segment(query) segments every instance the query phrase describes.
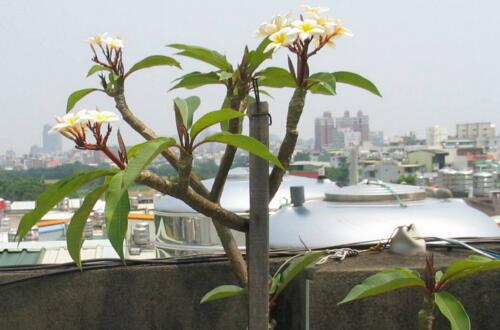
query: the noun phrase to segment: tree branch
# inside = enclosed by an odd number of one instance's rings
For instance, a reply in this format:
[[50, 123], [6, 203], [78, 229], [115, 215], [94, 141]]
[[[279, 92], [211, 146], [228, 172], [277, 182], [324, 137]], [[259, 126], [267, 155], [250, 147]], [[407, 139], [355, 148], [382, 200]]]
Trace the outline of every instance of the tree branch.
[[248, 227], [248, 220], [234, 213], [223, 208], [219, 205], [206, 199], [206, 198], [196, 193], [192, 188], [188, 188], [186, 191], [182, 191], [178, 186], [173, 184], [152, 172], [148, 171], [144, 171], [137, 177], [136, 182], [146, 185], [164, 194], [166, 194], [184, 201], [185, 203], [196, 211], [209, 217], [218, 219], [224, 225], [233, 229], [241, 231], [246, 231]]
[[[106, 93], [115, 100], [115, 105], [125, 122], [145, 139], [150, 140], [157, 138], [156, 133], [145, 124], [137, 117], [132, 112], [129, 108], [124, 95], [124, 82], [121, 80], [117, 80], [114, 90], [106, 90]], [[197, 193], [209, 195], [209, 192], [198, 177], [194, 173], [190, 173], [190, 184]], [[171, 165], [175, 170], [179, 170], [179, 160], [175, 153], [167, 149], [160, 153]]]
[[[303, 87], [296, 87], [293, 95], [289, 103], [285, 136], [279, 150], [278, 158], [286, 170], [291, 162], [291, 158], [295, 148], [299, 133], [298, 134], [297, 126], [301, 116], [304, 107], [307, 90]], [[270, 193], [269, 200], [272, 200], [278, 189], [286, 172], [275, 166], [274, 166], [270, 176]]]

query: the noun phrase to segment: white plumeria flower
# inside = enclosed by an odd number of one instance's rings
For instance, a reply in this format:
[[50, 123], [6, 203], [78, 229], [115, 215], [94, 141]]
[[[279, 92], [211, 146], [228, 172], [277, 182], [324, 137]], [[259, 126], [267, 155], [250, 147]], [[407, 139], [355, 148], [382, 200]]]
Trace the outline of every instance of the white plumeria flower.
[[295, 41], [297, 36], [298, 30], [289, 27], [285, 27], [279, 31], [272, 34], [269, 38], [271, 42], [265, 49], [264, 52], [267, 52], [273, 49], [275, 53], [279, 48], [287, 46], [291, 44]]
[[315, 15], [329, 11], [329, 8], [325, 7], [315, 7], [307, 5], [303, 5], [301, 6], [304, 12], [308, 14]]
[[317, 24], [324, 30], [324, 35], [327, 36], [333, 34], [337, 25], [336, 21], [330, 18], [324, 17], [315, 16], [314, 19], [315, 19]]
[[95, 36], [88, 39], [88, 43], [92, 45], [98, 45], [96, 46], [102, 45], [102, 44], [107, 37], [108, 33], [106, 31], [105, 33], [99, 34]]
[[92, 110], [87, 112], [87, 117], [86, 119], [93, 123], [101, 123], [99, 124], [105, 123], [109, 123], [119, 121], [119, 117], [114, 113], [109, 111]]
[[257, 30], [257, 35], [266, 37], [281, 30], [286, 27], [289, 27], [290, 22], [289, 21], [290, 12], [286, 15], [276, 15], [271, 21], [271, 23], [265, 22], [260, 25], [258, 31]]
[[340, 20], [335, 20], [335, 25], [336, 23], [335, 30], [335, 37], [344, 36], [342, 35], [349, 36], [354, 36], [354, 35], [351, 30], [350, 30], [343, 26]]
[[320, 35], [324, 33], [324, 29], [314, 20], [310, 19], [305, 19], [307, 20], [297, 20], [293, 22], [292, 21], [292, 26], [296, 28], [299, 32], [299, 37], [302, 41], [312, 36], [313, 37], [317, 35]]
[[108, 47], [115, 50], [119, 50], [123, 48], [124, 47], [124, 43], [122, 39], [117, 37], [108, 37], [103, 40], [103, 41]]
[[57, 123], [51, 128], [49, 132], [51, 133], [62, 132], [68, 130], [66, 129], [81, 127], [82, 125], [82, 113], [81, 111], [75, 114], [73, 113], [69, 113], [61, 117], [56, 117], [56, 119]]

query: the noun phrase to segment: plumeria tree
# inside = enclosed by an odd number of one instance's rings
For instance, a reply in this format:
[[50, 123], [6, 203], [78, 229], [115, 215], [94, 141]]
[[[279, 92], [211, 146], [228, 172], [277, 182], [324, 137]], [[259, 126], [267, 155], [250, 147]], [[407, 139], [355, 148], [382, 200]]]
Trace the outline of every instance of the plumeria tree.
[[[200, 88], [206, 85], [219, 85], [224, 91], [221, 108], [207, 113], [195, 120], [195, 112], [201, 103], [197, 96], [173, 99], [173, 110], [177, 131], [177, 137], [161, 137], [142, 121], [128, 105], [126, 97], [126, 81], [140, 70], [160, 66], [182, 67], [177, 58], [163, 55], [148, 56], [126, 70], [124, 62], [124, 45], [121, 39], [103, 33], [89, 40], [93, 64], [86, 76], [98, 76], [100, 87], [77, 90], [69, 96], [65, 115], [58, 118], [53, 130], [72, 140], [78, 149], [102, 152], [117, 166], [112, 169], [78, 174], [57, 182], [38, 198], [35, 210], [25, 215], [19, 226], [17, 236], [21, 240], [33, 225], [59, 201], [83, 185], [104, 177], [103, 183], [87, 195], [81, 207], [72, 218], [67, 232], [68, 250], [77, 264], [81, 265], [80, 252], [84, 224], [96, 201], [104, 194], [106, 202], [105, 217], [110, 241], [120, 257], [124, 258], [123, 243], [127, 228], [127, 217], [129, 210], [128, 188], [134, 181], [181, 200], [195, 210], [211, 218], [241, 286], [247, 286], [247, 267], [230, 230], [248, 231], [248, 219], [222, 207], [219, 203], [228, 174], [238, 149], [243, 149], [271, 162], [274, 166], [270, 175], [270, 201], [276, 193], [291, 159], [299, 133], [297, 129], [307, 94], [335, 95], [337, 82], [360, 87], [380, 97], [379, 91], [370, 81], [357, 74], [344, 71], [310, 73], [310, 59], [326, 47], [334, 45], [341, 36], [352, 35], [338, 20], [323, 16], [327, 8], [303, 6], [303, 13], [293, 19], [291, 15], [279, 15], [259, 26], [258, 33], [262, 40], [255, 50], [244, 49], [239, 63], [232, 65], [222, 53], [207, 48], [184, 44], [169, 44], [169, 48], [177, 50], [176, 56], [192, 58], [210, 66], [211, 70], [186, 73], [175, 80], [171, 90]], [[286, 132], [277, 155], [272, 154], [263, 144], [241, 133], [248, 103], [252, 101], [252, 93], [265, 93], [260, 87], [293, 89], [287, 112]], [[116, 137], [119, 152], [114, 152], [109, 146], [113, 124], [119, 116], [107, 111], [93, 110], [73, 111], [75, 105], [84, 97], [95, 92], [104, 93], [112, 99], [121, 118], [146, 141], [127, 150], [124, 139], [118, 130]], [[213, 142], [226, 144], [214, 182], [209, 191], [192, 169], [193, 156], [200, 145]], [[164, 157], [177, 171], [180, 180], [172, 182], [147, 170], [148, 164], [157, 157]], [[270, 66], [263, 68], [264, 63], [282, 49], [289, 54], [286, 68]], [[220, 125], [220, 132], [201, 139], [200, 132], [215, 125]]]

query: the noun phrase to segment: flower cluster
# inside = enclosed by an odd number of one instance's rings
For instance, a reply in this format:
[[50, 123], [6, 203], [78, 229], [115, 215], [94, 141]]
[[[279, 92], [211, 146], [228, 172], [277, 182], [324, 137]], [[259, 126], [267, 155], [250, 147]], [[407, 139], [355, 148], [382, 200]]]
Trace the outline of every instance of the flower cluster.
[[[257, 31], [259, 35], [265, 37], [269, 37], [270, 42], [265, 51], [273, 50], [275, 52], [282, 47], [287, 48], [291, 51], [300, 55], [310, 56], [314, 54], [325, 45], [333, 46], [336, 39], [343, 35], [352, 36], [352, 32], [343, 26], [339, 20], [319, 15], [330, 10], [324, 7], [312, 7], [308, 5], [302, 6], [304, 16], [301, 14], [299, 18], [295, 20], [291, 19], [290, 14], [284, 15], [277, 15], [269, 22], [262, 23]], [[311, 43], [314, 48], [310, 53], [307, 52]]]
[[[104, 123], [108, 125], [108, 132], [112, 131], [109, 124], [119, 120], [118, 116], [113, 112], [96, 110], [88, 110], [84, 109], [74, 113], [69, 113], [61, 117], [56, 117], [56, 124], [51, 128], [50, 132], [55, 133], [57, 132], [74, 141], [77, 147], [77, 148], [88, 149], [98, 149], [97, 146], [108, 140], [109, 132], [103, 137], [101, 133], [101, 127]], [[90, 129], [96, 140], [96, 145], [89, 145], [86, 140], [86, 131]], [[89, 146], [95, 146], [90, 148]]]
[[124, 47], [124, 43], [122, 39], [118, 37], [113, 37], [108, 35], [108, 33], [102, 33], [88, 39], [88, 43], [92, 46], [96, 46], [105, 48], [108, 47], [109, 49], [116, 50], [122, 49]]
[[[95, 63], [105, 68], [118, 76], [123, 76], [124, 72], [122, 59], [124, 43], [122, 39], [118, 37], [110, 36], [106, 32], [87, 39], [94, 56], [92, 59]], [[103, 85], [106, 89], [107, 83], [102, 76]]]

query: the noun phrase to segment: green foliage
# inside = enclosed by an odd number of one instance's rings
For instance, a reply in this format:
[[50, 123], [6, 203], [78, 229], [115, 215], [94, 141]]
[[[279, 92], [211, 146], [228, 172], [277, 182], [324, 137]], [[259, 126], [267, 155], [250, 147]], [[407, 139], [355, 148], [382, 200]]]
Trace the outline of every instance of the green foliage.
[[195, 139], [198, 134], [209, 127], [219, 123], [233, 119], [244, 117], [244, 113], [239, 112], [229, 108], [226, 109], [223, 109], [215, 111], [210, 112], [206, 114], [196, 121], [191, 128], [190, 133], [191, 139]]
[[276, 67], [268, 67], [262, 71], [257, 74], [258, 78], [258, 82], [260, 87], [284, 88], [285, 87], [294, 88], [296, 87], [296, 83], [293, 77], [290, 72], [282, 68]]
[[145, 58], [133, 65], [126, 75], [128, 76], [132, 73], [142, 69], [154, 67], [159, 66], [174, 66], [181, 69], [180, 63], [176, 60], [174, 58], [162, 55], [153, 55]]
[[248, 167], [249, 165], [249, 157], [247, 153], [237, 153], [232, 164], [231, 168], [244, 167]]
[[344, 71], [340, 71], [338, 72], [333, 72], [334, 77], [335, 75], [336, 82], [341, 83], [347, 84], [364, 89], [378, 96], [382, 96], [376, 86], [372, 82], [358, 74], [350, 72]]
[[20, 241], [36, 223], [59, 202], [65, 197], [73, 192], [83, 185], [96, 179], [105, 176], [112, 175], [117, 172], [110, 170], [97, 170], [92, 172], [80, 173], [62, 180], [51, 186], [42, 193], [37, 199], [35, 209], [23, 216], [17, 230], [16, 236]]
[[396, 183], [400, 184], [403, 183], [410, 185], [416, 185], [416, 179], [417, 179], [416, 175], [402, 175], [397, 179]]
[[110, 180], [108, 189], [106, 193], [105, 219], [108, 230], [108, 236], [111, 244], [121, 259], [124, 260], [123, 241], [124, 241], [128, 225], [128, 216], [130, 209], [130, 204], [127, 186], [125, 186], [125, 170], [118, 173]]
[[215, 72], [202, 73], [200, 72], [192, 72], [178, 78], [173, 82], [178, 82], [170, 90], [181, 88], [192, 89], [211, 84], [221, 84], [223, 83], [220, 79], [219, 75]]
[[315, 94], [332, 95], [336, 95], [336, 81], [335, 77], [332, 73], [324, 72], [320, 72], [312, 75], [307, 79], [308, 81], [309, 89], [311, 93]]
[[[308, 267], [316, 262], [320, 258], [326, 255], [327, 251], [315, 251], [311, 252], [308, 252], [292, 261], [283, 271], [280, 267], [271, 280], [271, 285], [269, 289], [269, 298], [274, 301], [293, 279]], [[220, 299], [223, 299], [247, 294], [247, 290], [238, 286], [232, 285], [223, 285], [218, 287], [217, 287], [205, 294], [200, 303], [203, 303]]]
[[[426, 276], [434, 276], [435, 283], [430, 280], [422, 281], [418, 273], [407, 268], [401, 268], [393, 270], [382, 271], [366, 279], [360, 284], [354, 287], [348, 294], [339, 304], [340, 304], [402, 288], [414, 286], [419, 286], [426, 289], [422, 292], [426, 295], [424, 300], [424, 307], [419, 313], [419, 319], [421, 315], [428, 318], [432, 316], [432, 311], [436, 305], [441, 313], [449, 320], [452, 330], [469, 330], [471, 327], [469, 318], [462, 304], [452, 295], [442, 290], [450, 283], [461, 278], [482, 272], [491, 270], [500, 269], [500, 260], [494, 260], [481, 256], [471, 256], [454, 262], [447, 268], [445, 272], [440, 271], [434, 272], [432, 255], [427, 257], [426, 261]], [[430, 300], [430, 304], [425, 302]]]
[[128, 218], [128, 211], [130, 207], [128, 199], [128, 188], [135, 180], [140, 173], [165, 149], [175, 144], [175, 140], [171, 138], [160, 137], [146, 142], [139, 145], [129, 151], [130, 158], [126, 168], [114, 176], [110, 181], [106, 196], [105, 218], [108, 225], [108, 234], [113, 246], [123, 260], [123, 240], [126, 230], [126, 222]]
[[213, 50], [202, 47], [192, 45], [178, 44], [169, 44], [168, 47], [180, 50], [176, 55], [180, 55], [192, 58], [212, 65], [222, 70], [231, 72], [233, 69], [231, 64], [227, 60], [225, 56]]
[[43, 192], [47, 187], [41, 179], [25, 175], [13, 173], [10, 171], [0, 171], [0, 196], [5, 199], [13, 201], [26, 200], [35, 200], [39, 194]]
[[473, 275], [482, 272], [496, 269], [500, 269], [500, 260], [493, 260], [486, 257], [473, 255], [473, 256], [453, 262], [446, 270], [443, 274], [440, 280], [440, 283], [445, 283], [447, 284], [467, 276]]
[[84, 89], [78, 90], [69, 95], [67, 102], [66, 111], [67, 112], [71, 111], [79, 100], [80, 100], [87, 95], [95, 91], [97, 91], [100, 89], [92, 88], [88, 88]]
[[304, 255], [293, 260], [284, 271], [276, 274], [273, 278], [273, 285], [271, 288], [273, 292], [273, 299], [275, 300], [279, 295], [288, 285], [292, 280], [304, 270], [308, 267], [313, 264], [319, 259], [328, 253], [325, 251], [312, 251], [314, 252], [309, 252]]
[[207, 160], [195, 161], [194, 165], [193, 166], [193, 170], [201, 179], [214, 178], [217, 173], [219, 168], [215, 161], [212, 159]]
[[185, 128], [189, 129], [192, 124], [194, 112], [196, 111], [200, 104], [200, 98], [196, 96], [191, 96], [185, 99], [183, 99], [178, 97], [174, 99], [174, 105], [181, 116]]
[[471, 328], [470, 320], [463, 306], [454, 296], [449, 293], [445, 292], [436, 292], [434, 296], [435, 302], [438, 307], [440, 311], [449, 321], [451, 326], [451, 330], [470, 330]]
[[272, 163], [278, 167], [284, 170], [283, 166], [276, 156], [263, 144], [257, 140], [249, 136], [244, 135], [240, 134], [234, 134], [226, 132], [222, 132], [206, 137], [203, 142], [218, 142], [230, 145], [247, 151]]
[[239, 296], [247, 294], [247, 290], [239, 286], [233, 285], [223, 285], [213, 289], [204, 295], [200, 302], [200, 304], [216, 300], [222, 299]]
[[349, 184], [349, 168], [345, 166], [341, 167], [326, 167], [325, 170], [325, 176], [336, 183], [337, 185], [341, 186], [345, 186]]
[[305, 152], [297, 152], [294, 157], [294, 161], [310, 161], [311, 159], [309, 153]]
[[83, 243], [83, 231], [87, 220], [95, 204], [106, 190], [108, 186], [106, 185], [101, 185], [86, 196], [81, 206], [74, 214], [68, 227], [66, 235], [68, 252], [79, 268], [81, 268], [80, 250]]
[[265, 38], [259, 45], [255, 50], [253, 50], [248, 53], [248, 64], [250, 72], [254, 72], [265, 60], [272, 58], [273, 51], [271, 50], [265, 53], [264, 52], [265, 48], [269, 45], [270, 41], [269, 38]]
[[110, 69], [101, 65], [95, 64], [97, 65], [93, 65], [89, 70], [86, 76], [87, 77], [88, 77], [98, 72], [103, 71], [110, 71]]
[[337, 304], [341, 304], [368, 297], [402, 288], [414, 287], [416, 286], [425, 287], [424, 283], [417, 272], [406, 268], [398, 268], [383, 271], [369, 277], [360, 284], [355, 286], [342, 301]]

